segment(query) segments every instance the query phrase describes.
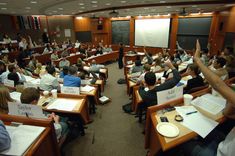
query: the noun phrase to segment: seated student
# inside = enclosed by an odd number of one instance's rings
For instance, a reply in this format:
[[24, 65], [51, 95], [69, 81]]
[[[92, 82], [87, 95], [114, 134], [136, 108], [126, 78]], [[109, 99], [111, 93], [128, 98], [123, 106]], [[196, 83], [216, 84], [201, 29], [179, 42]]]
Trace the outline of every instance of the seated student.
[[144, 46], [144, 50], [143, 48], [145, 55], [147, 57], [142, 60], [146, 59], [148, 61], [146, 61], [150, 66], [153, 62], [152, 54], [147, 52]]
[[64, 66], [61, 72], [60, 71], [60, 76], [58, 77], [63, 78], [64, 78], [64, 76], [68, 75], [69, 66], [68, 68], [68, 66]]
[[157, 58], [155, 61], [154, 67], [153, 65], [151, 68], [152, 73], [153, 72], [157, 72], [161, 70], [162, 70], [161, 64], [162, 62], [160, 58]]
[[0, 113], [7, 114], [8, 112], [8, 102], [12, 102], [14, 101], [10, 96], [9, 89], [3, 85], [0, 85]]
[[199, 75], [200, 73], [200, 71], [197, 65], [195, 64], [189, 64], [186, 72], [187, 74], [192, 76], [192, 79], [189, 79], [187, 83], [187, 85], [184, 89], [184, 93], [186, 93], [192, 89], [197, 87], [201, 87], [205, 85], [204, 82], [203, 78]]
[[106, 51], [108, 52], [112, 52], [113, 50], [112, 49], [112, 45], [109, 45], [107, 49], [106, 47]]
[[190, 56], [185, 52], [187, 51], [181, 50], [179, 51], [180, 55], [180, 60], [181, 58], [182, 62], [188, 61], [190, 58]]
[[209, 67], [214, 73], [220, 77], [221, 77], [222, 80], [224, 80], [228, 78], [228, 73], [225, 67], [224, 69], [225, 64], [226, 66], [226, 59], [225, 59], [222, 57], [217, 57], [213, 62], [212, 66]]
[[[21, 103], [27, 104], [31, 104], [36, 105], [38, 103], [40, 96], [40, 92], [36, 88], [32, 88], [31, 87], [24, 89], [20, 97]], [[61, 122], [60, 119], [61, 118], [57, 115], [54, 114], [56, 113], [52, 113], [48, 115], [48, 118], [54, 121], [55, 132], [57, 137], [57, 140], [63, 135], [68, 128], [68, 126], [65, 122]]]
[[109, 52], [108, 46], [106, 44], [103, 48], [103, 52]]
[[150, 72], [150, 67], [152, 67], [148, 64], [145, 64], [143, 68], [144, 68], [144, 72], [140, 75], [138, 79], [137, 84], [140, 84], [144, 82], [144, 78], [146, 73], [149, 72]]
[[59, 59], [59, 57], [57, 51], [55, 51], [51, 54], [50, 58], [51, 56], [51, 61], [54, 61]]
[[75, 44], [75, 48], [79, 48], [81, 43], [77, 40], [76, 40]]
[[130, 70], [130, 73], [142, 72], [143, 71], [143, 67], [141, 63], [141, 60], [137, 60], [136, 59], [135, 64]]
[[64, 76], [64, 80], [63, 83], [64, 81], [64, 86], [73, 87], [80, 87], [81, 83], [81, 79], [77, 76], [77, 67], [75, 66], [70, 66], [68, 70], [69, 72], [69, 74]]
[[99, 73], [100, 69], [104, 68], [105, 66], [100, 64], [96, 64], [96, 60], [92, 60], [91, 65], [89, 69], [90, 73], [91, 72]]
[[208, 53], [208, 49], [204, 49], [203, 51], [202, 49], [201, 58], [202, 62], [207, 66], [209, 62]]
[[54, 76], [56, 72], [55, 67], [51, 65], [48, 65], [46, 68], [46, 73], [44, 75], [43, 74], [41, 78], [39, 87], [41, 90], [50, 91], [54, 89], [59, 89], [59, 83], [56, 77], [54, 77]]
[[[23, 74], [23, 72], [18, 66], [16, 69], [15, 65], [12, 65], [8, 67], [9, 73], [7, 77], [9, 80], [13, 80], [14, 82], [14, 84], [15, 86], [23, 83], [24, 82], [26, 82], [26, 80]], [[18, 71], [19, 75], [17, 73]]]
[[7, 68], [7, 67], [4, 62], [0, 60], [0, 82], [3, 83], [4, 83], [4, 80], [8, 78], [7, 77], [9, 73], [8, 69]]
[[179, 51], [178, 53], [178, 49], [173, 55], [171, 58], [171, 61], [176, 64], [180, 64], [182, 62], [180, 56]]
[[37, 63], [36, 65], [36, 69], [34, 71], [35, 74], [39, 75], [41, 73], [42, 65], [41, 63]]
[[139, 89], [139, 93], [143, 100], [143, 105], [140, 107], [146, 108], [150, 106], [158, 104], [157, 100], [157, 96], [156, 92], [166, 90], [172, 88], [177, 85], [181, 78], [180, 74], [179, 73], [175, 67], [174, 67], [170, 61], [166, 61], [165, 64], [167, 66], [172, 70], [173, 74], [173, 78], [158, 86], [156, 86], [156, 77], [155, 73], [151, 72], [147, 72], [144, 77], [144, 82], [145, 86], [141, 86]]
[[35, 56], [30, 56], [30, 60], [28, 64], [28, 68], [30, 71], [34, 71], [36, 69], [36, 65], [38, 62]]
[[[235, 150], [235, 127], [233, 127], [226, 137], [221, 137], [220, 133], [217, 132], [219, 131], [212, 131], [210, 135], [213, 136], [202, 140], [190, 141], [182, 146], [187, 150], [184, 150], [184, 155], [191, 156], [234, 156]], [[227, 106], [225, 107], [229, 107], [234, 109], [235, 105], [235, 92], [223, 82], [223, 80], [211, 71], [204, 65], [200, 59], [200, 45], [198, 41], [197, 42], [196, 51], [194, 56], [194, 60], [197, 65], [198, 65], [206, 79], [214, 89], [218, 91], [228, 102]], [[234, 115], [234, 111], [233, 109], [233, 113]]]
[[50, 47], [50, 43], [49, 45], [48, 43], [44, 49], [43, 53], [41, 54], [47, 54], [53, 51], [54, 50]]
[[10, 148], [11, 144], [11, 139], [8, 132], [7, 131], [2, 121], [0, 119], [0, 152], [1, 152]]
[[103, 53], [102, 47], [99, 46], [96, 51], [96, 54], [94, 55], [98, 55], [98, 54], [102, 55]]
[[70, 62], [67, 60], [66, 59], [66, 58], [63, 54], [62, 59], [59, 63], [59, 68], [63, 68], [65, 66], [70, 66]]

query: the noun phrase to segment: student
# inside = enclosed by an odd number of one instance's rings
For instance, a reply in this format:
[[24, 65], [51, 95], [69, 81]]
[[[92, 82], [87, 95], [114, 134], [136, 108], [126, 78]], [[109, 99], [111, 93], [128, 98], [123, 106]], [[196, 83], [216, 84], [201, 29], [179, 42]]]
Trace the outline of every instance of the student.
[[0, 113], [7, 114], [8, 112], [8, 102], [12, 102], [14, 101], [10, 96], [9, 89], [3, 85], [0, 85]]
[[177, 85], [178, 82], [180, 81], [181, 77], [179, 73], [175, 67], [174, 67], [170, 61], [166, 61], [165, 64], [167, 66], [172, 70], [173, 74], [173, 78], [158, 86], [156, 86], [156, 78], [155, 73], [151, 72], [147, 72], [144, 77], [144, 82], [145, 86], [141, 86], [139, 89], [139, 93], [143, 100], [143, 105], [140, 107], [146, 108], [150, 106], [158, 104], [157, 100], [157, 96], [156, 92], [166, 90], [172, 88]]
[[235, 56], [233, 50], [234, 49], [230, 47], [226, 47], [225, 52], [224, 50], [224, 55], [226, 56], [224, 56], [226, 60], [226, 70], [228, 71], [229, 77], [230, 78], [234, 77], [235, 75]]
[[0, 119], [0, 152], [1, 152], [10, 148], [11, 144], [11, 139], [2, 121]]
[[123, 67], [123, 61], [124, 51], [124, 47], [122, 43], [120, 43], [119, 50], [119, 54], [118, 63], [119, 69], [122, 69]]
[[7, 67], [4, 62], [0, 60], [0, 82], [3, 83], [4, 83], [4, 80], [8, 78], [7, 77], [9, 73], [9, 70], [8, 72]]
[[97, 54], [101, 55], [103, 54], [103, 52], [102, 47], [98, 47], [96, 51], [96, 54], [94, 55], [99, 55]]
[[140, 76], [137, 81], [137, 84], [139, 84], [143, 83], [144, 79], [146, 73], [150, 72], [150, 67], [152, 67], [148, 64], [145, 64], [143, 68], [144, 70], [144, 71]]
[[57, 51], [55, 50], [51, 55], [51, 61], [55, 61], [59, 59], [59, 57]]
[[39, 75], [41, 73], [42, 65], [41, 63], [37, 63], [36, 65], [36, 69], [34, 71], [35, 74]]
[[212, 66], [209, 67], [214, 73], [220, 77], [221, 77], [222, 80], [226, 80], [228, 77], [228, 73], [225, 67], [224, 69], [225, 64], [226, 66], [226, 59], [222, 57], [217, 57], [213, 62]]
[[152, 73], [153, 72], [157, 72], [161, 70], [162, 70], [161, 63], [162, 63], [160, 58], [157, 58], [155, 61], [154, 67], [153, 65], [151, 68]]
[[58, 77], [63, 78], [64, 78], [64, 76], [68, 75], [69, 67], [68, 66], [64, 66], [62, 71], [60, 72], [60, 76]]
[[153, 61], [152, 54], [147, 52], [145, 48], [145, 46], [143, 49], [146, 56], [147, 63], [150, 65], [152, 65]]
[[66, 59], [66, 56], [62, 55], [62, 59], [59, 63], [59, 67], [60, 69], [64, 67], [65, 66], [70, 66], [70, 62]]
[[54, 77], [56, 71], [54, 66], [50, 65], [49, 64], [46, 68], [46, 73], [41, 77], [40, 84], [39, 86], [41, 90], [50, 91], [54, 89], [59, 89], [59, 83], [57, 79], [57, 78]]
[[53, 49], [51, 48], [49, 43], [45, 45], [47, 46], [45, 47], [43, 53], [41, 54], [47, 54], [53, 51]]
[[[195, 141], [193, 142], [191, 141], [186, 144], [185, 143], [186, 148], [190, 147], [192, 149], [186, 150], [185, 149], [184, 154], [188, 156], [212, 156], [210, 155], [217, 156], [234, 156], [235, 150], [235, 126], [227, 135], [223, 141], [223, 137], [218, 138], [218, 134], [216, 132], [211, 136], [214, 136], [210, 139], [205, 140], [196, 142]], [[198, 40], [197, 39], [196, 53], [195, 51], [194, 60], [195, 62], [199, 67], [206, 79], [215, 90], [216, 90], [228, 101], [227, 108], [233, 108], [233, 112], [234, 112], [235, 102], [235, 92], [223, 82], [223, 80], [211, 71], [204, 65], [200, 59], [200, 45]]]
[[130, 73], [143, 72], [143, 67], [141, 63], [141, 60], [137, 60], [136, 59], [135, 64], [130, 70]]
[[32, 72], [36, 69], [36, 65], [38, 62], [35, 56], [31, 56], [30, 59], [28, 66], [29, 70]]
[[[18, 66], [16, 69], [15, 65], [11, 65], [8, 67], [9, 73], [7, 77], [9, 80], [13, 80], [14, 82], [14, 86], [21, 84], [24, 82], [26, 82], [26, 80], [23, 74], [23, 72]], [[17, 73], [18, 71], [19, 75]]]
[[197, 87], [201, 87], [205, 85], [204, 82], [203, 78], [199, 75], [200, 73], [200, 71], [197, 65], [195, 64], [190, 64], [189, 66], [188, 64], [188, 68], [186, 72], [186, 73], [192, 76], [192, 79], [188, 80], [187, 85], [184, 89], [184, 93], [186, 93], [190, 91], [192, 89]]
[[23, 50], [22, 46], [19, 50], [19, 54], [17, 60], [18, 64], [20, 68], [25, 68], [26, 65], [25, 58], [29, 57], [28, 56], [27, 52], [24, 50]]
[[100, 69], [104, 68], [105, 66], [100, 64], [96, 64], [96, 60], [93, 59], [91, 63], [91, 65], [89, 69], [90, 73], [91, 72], [99, 73]]
[[73, 87], [80, 87], [81, 83], [81, 79], [78, 77], [77, 76], [77, 67], [75, 66], [70, 66], [68, 70], [69, 72], [69, 74], [64, 76], [64, 80], [63, 83], [64, 81], [64, 86]]
[[[27, 104], [31, 104], [36, 105], [38, 103], [40, 96], [40, 92], [36, 88], [32, 88], [31, 87], [24, 89], [20, 97], [21, 103]], [[52, 113], [48, 115], [48, 118], [54, 121], [55, 132], [57, 137], [57, 140], [63, 135], [66, 130], [67, 130], [68, 126], [65, 122], [61, 122], [60, 119], [61, 118], [57, 115], [54, 114], [56, 113]]]

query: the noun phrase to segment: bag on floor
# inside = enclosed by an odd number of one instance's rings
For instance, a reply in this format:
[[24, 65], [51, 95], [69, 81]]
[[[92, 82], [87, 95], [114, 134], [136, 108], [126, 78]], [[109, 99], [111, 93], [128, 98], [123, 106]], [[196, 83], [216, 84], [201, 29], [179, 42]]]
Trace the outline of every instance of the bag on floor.
[[132, 111], [131, 103], [129, 103], [124, 105], [123, 104], [122, 108], [125, 113], [131, 113]]
[[121, 78], [116, 82], [119, 84], [125, 84], [126, 82], [126, 80], [122, 78]]

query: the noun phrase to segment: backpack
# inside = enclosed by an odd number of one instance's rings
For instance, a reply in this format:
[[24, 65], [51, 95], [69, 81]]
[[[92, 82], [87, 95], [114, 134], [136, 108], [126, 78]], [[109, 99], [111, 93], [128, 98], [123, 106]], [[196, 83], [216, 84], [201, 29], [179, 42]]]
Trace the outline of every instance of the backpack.
[[130, 103], [123, 105], [122, 108], [125, 113], [131, 113], [132, 112], [132, 108], [131, 103]]

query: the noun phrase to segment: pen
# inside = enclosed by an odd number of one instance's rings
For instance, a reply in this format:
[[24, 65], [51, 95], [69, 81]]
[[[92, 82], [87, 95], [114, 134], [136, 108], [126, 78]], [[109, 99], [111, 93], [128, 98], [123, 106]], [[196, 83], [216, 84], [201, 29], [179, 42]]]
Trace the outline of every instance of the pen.
[[186, 113], [186, 115], [191, 115], [189, 114], [197, 113], [197, 111], [193, 111], [193, 112]]

